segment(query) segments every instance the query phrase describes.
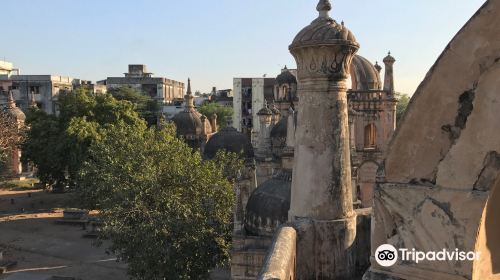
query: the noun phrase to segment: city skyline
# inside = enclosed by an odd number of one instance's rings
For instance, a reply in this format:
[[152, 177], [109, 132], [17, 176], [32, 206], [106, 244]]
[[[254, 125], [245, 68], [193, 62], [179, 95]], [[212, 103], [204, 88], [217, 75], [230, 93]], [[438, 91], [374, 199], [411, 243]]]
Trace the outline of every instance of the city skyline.
[[[262, 77], [265, 73], [269, 77], [276, 76], [282, 67], [294, 68], [296, 63], [287, 49], [299, 29], [309, 23], [314, 16], [315, 1], [286, 0], [267, 1], [261, 0], [249, 2], [224, 0], [213, 3], [206, 1], [147, 1], [139, 3], [128, 1], [55, 1], [35, 2], [22, 0], [3, 3], [4, 13], [13, 14], [23, 11], [24, 16], [11, 18], [4, 35], [11, 43], [0, 46], [0, 57], [11, 62], [25, 74], [57, 74], [95, 81], [123, 75], [129, 64], [146, 64], [155, 75], [185, 82], [189, 76], [193, 84], [193, 91], [209, 92], [213, 86], [220, 88], [232, 88], [232, 77]], [[438, 2], [427, 0], [413, 3], [390, 0], [370, 1], [333, 1], [332, 16], [338, 20], [343, 20], [348, 28], [352, 30], [361, 46], [359, 53], [373, 62], [380, 63], [389, 50], [397, 60], [395, 65], [396, 91], [412, 94], [427, 72], [450, 40], [485, 1], [480, 0], [464, 1], [443, 0]], [[290, 18], [286, 15], [301, 15]]]

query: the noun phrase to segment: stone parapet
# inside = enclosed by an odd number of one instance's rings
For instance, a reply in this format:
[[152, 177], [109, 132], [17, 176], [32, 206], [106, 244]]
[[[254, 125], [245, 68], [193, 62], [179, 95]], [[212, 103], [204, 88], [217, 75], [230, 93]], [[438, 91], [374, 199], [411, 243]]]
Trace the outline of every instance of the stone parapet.
[[268, 253], [261, 271], [257, 279], [262, 280], [280, 279], [284, 280], [295, 279], [296, 250], [297, 234], [296, 230], [293, 227], [285, 226], [279, 229]]

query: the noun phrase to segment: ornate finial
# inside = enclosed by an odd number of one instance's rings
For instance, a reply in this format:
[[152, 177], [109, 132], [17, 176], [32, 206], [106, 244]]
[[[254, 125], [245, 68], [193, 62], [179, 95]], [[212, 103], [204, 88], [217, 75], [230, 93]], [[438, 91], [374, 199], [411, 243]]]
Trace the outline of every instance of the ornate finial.
[[288, 69], [286, 64], [284, 67], [284, 70], [287, 70]]
[[193, 93], [191, 91], [191, 87], [190, 78], [188, 78], [187, 94], [187, 95], [191, 95]]
[[383, 62], [386, 63], [394, 63], [396, 61], [394, 57], [391, 56], [391, 52], [389, 51], [387, 56], [384, 58]]
[[192, 95], [191, 89], [191, 85], [190, 78], [188, 78], [188, 82], [187, 91], [185, 97], [185, 108], [188, 110], [192, 108], [194, 108], [194, 98]]
[[320, 0], [316, 8], [319, 13], [319, 17], [325, 18], [329, 17], [329, 12], [332, 8], [331, 4], [329, 0]]
[[378, 62], [377, 60], [374, 66], [376, 70], [380, 73], [380, 72], [382, 68], [378, 63]]
[[343, 27], [344, 25], [344, 21], [342, 19], [341, 24]]
[[9, 91], [8, 104], [8, 108], [15, 108], [16, 106], [15, 99], [14, 101], [12, 90]]

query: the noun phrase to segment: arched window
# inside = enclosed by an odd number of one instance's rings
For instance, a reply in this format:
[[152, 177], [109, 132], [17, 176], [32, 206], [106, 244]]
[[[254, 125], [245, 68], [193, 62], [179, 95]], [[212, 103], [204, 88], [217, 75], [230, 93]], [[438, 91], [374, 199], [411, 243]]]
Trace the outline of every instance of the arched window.
[[375, 148], [376, 146], [376, 128], [374, 124], [372, 123], [365, 126], [364, 133], [364, 144], [365, 148]]

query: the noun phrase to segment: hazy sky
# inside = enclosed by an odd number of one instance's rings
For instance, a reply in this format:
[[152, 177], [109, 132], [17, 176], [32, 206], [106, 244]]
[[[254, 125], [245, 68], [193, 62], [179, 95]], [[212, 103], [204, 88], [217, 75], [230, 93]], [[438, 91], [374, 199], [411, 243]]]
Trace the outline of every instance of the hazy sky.
[[[191, 77], [194, 90], [210, 91], [211, 87], [232, 88], [232, 77], [249, 77], [276, 76], [284, 65], [295, 68], [295, 63], [287, 48], [298, 31], [317, 17], [316, 0], [117, 0], [0, 0], [3, 24], [1, 33], [0, 57], [12, 62], [25, 74], [57, 74], [96, 81], [111, 76], [122, 76], [129, 64], [146, 64], [155, 75], [183, 81]], [[397, 60], [395, 67], [395, 86], [397, 91], [412, 94], [429, 69], [450, 40], [485, 1], [475, 0], [333, 0], [332, 17], [339, 21], [344, 20], [347, 27], [351, 29], [361, 45], [359, 53], [373, 62], [382, 60], [389, 49]]]

